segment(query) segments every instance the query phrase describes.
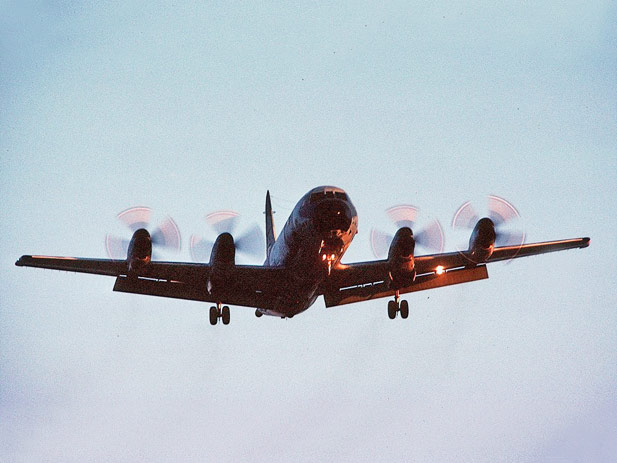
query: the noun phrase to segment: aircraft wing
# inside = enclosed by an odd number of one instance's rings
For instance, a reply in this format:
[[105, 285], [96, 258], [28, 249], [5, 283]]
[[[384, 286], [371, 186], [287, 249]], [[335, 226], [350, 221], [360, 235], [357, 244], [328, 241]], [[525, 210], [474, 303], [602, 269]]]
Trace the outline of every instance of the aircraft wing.
[[[16, 262], [17, 266], [33, 267], [110, 276], [116, 277], [114, 291], [217, 303], [207, 291], [207, 282], [211, 272], [210, 264], [178, 262], [151, 262], [140, 270], [138, 274], [129, 277], [127, 261], [121, 260], [68, 257], [35, 256], [24, 255]], [[237, 265], [231, 269], [226, 287], [226, 293], [223, 299], [226, 304], [262, 308], [270, 308], [273, 295], [269, 289], [274, 288], [280, 276], [280, 269], [258, 266]]]
[[[590, 238], [571, 239], [496, 248], [487, 262], [477, 265], [469, 258], [468, 253], [459, 251], [415, 257], [416, 279], [412, 284], [399, 290], [401, 294], [484, 279], [488, 278], [487, 263], [571, 249], [588, 247]], [[389, 287], [389, 265], [387, 260], [375, 261], [343, 265], [333, 270], [331, 277], [323, 290], [324, 299], [327, 307], [386, 297], [393, 297], [396, 291]]]

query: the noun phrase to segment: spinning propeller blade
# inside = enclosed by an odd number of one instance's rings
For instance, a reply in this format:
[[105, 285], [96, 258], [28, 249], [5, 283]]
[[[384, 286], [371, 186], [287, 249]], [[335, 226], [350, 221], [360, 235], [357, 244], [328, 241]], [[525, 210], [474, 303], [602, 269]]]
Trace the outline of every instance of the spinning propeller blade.
[[[176, 224], [171, 217], [165, 217], [155, 230], [150, 232], [152, 241], [153, 249], [165, 249], [177, 252], [181, 250], [181, 237], [180, 232]], [[141, 228], [149, 229], [150, 223], [150, 219], [153, 211], [147, 207], [132, 207], [121, 212], [117, 215], [117, 219], [130, 229], [132, 233]], [[126, 260], [130, 238], [124, 238], [110, 234], [106, 234], [105, 244], [108, 256], [112, 259], [117, 260]]]
[[[515, 207], [508, 201], [498, 196], [488, 195], [486, 205], [482, 210], [486, 213], [486, 217], [490, 218], [494, 223], [496, 236], [495, 241], [495, 246], [521, 246], [525, 240], [525, 233], [522, 227], [521, 216]], [[453, 217], [452, 223], [452, 227], [455, 231], [460, 230], [470, 231], [474, 228], [480, 217], [471, 201], [468, 201], [461, 205]], [[458, 246], [459, 251], [463, 251], [467, 250], [467, 244]]]
[[[258, 225], [254, 225], [250, 229], [234, 238], [235, 247], [237, 252], [252, 258], [257, 258], [263, 255], [265, 247], [264, 246], [265, 240], [264, 235]], [[205, 219], [207, 223], [218, 236], [222, 233], [229, 233], [233, 235], [239, 221], [240, 216], [237, 212], [229, 210], [223, 210], [208, 214]], [[205, 262], [209, 261], [211, 252], [214, 245], [214, 240], [203, 238], [197, 235], [192, 235], [190, 242], [190, 250], [193, 261], [200, 262]]]
[[[411, 205], [397, 205], [386, 210], [386, 214], [397, 230], [403, 227], [409, 227], [414, 233], [414, 237], [416, 244], [428, 251], [443, 252], [444, 240], [443, 230], [439, 221], [435, 219], [429, 221], [423, 220], [418, 208]], [[373, 228], [371, 231], [371, 245], [373, 253], [376, 258], [382, 259], [386, 257], [391, 243], [394, 237], [394, 233], [389, 233]], [[419, 223], [418, 232], [414, 231], [414, 227]]]

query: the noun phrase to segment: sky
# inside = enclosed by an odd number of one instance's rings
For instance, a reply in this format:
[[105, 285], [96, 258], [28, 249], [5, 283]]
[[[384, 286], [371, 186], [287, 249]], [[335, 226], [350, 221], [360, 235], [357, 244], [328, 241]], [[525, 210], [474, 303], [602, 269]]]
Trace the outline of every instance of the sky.
[[[614, 2], [385, 2], [263, 2], [25, 2], [0, 1], [0, 461], [420, 461], [612, 461], [617, 453], [617, 218], [617, 9]], [[24, 253], [105, 258], [104, 234], [124, 232], [115, 215], [131, 206], [151, 206], [157, 220], [170, 214], [182, 231], [183, 249], [171, 259], [190, 260], [188, 245], [191, 234], [210, 236], [203, 216], [218, 209], [233, 209], [242, 214], [242, 227], [263, 222], [264, 194], [270, 189], [279, 231], [296, 201], [310, 188], [327, 183], [346, 189], [359, 212], [359, 232], [343, 261], [371, 260], [370, 227], [388, 228], [385, 210], [394, 204], [413, 204], [444, 225], [447, 251], [457, 248], [449, 224], [460, 204], [495, 194], [511, 201], [524, 219], [527, 242], [591, 236], [591, 247], [490, 265], [488, 280], [408, 295], [410, 318], [388, 320], [385, 299], [327, 309], [320, 298], [310, 310], [290, 320], [254, 316], [253, 309], [233, 306], [230, 326], [209, 326], [207, 304], [114, 293], [113, 278], [15, 267], [13, 262]]]

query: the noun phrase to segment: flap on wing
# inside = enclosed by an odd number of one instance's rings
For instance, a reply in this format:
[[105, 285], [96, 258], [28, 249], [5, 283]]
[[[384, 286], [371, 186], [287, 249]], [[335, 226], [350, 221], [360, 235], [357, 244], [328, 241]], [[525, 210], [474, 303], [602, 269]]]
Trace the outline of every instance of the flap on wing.
[[[400, 293], [407, 293], [479, 280], [488, 278], [488, 273], [485, 265], [481, 265], [473, 268], [464, 268], [448, 271], [440, 275], [433, 273], [418, 276], [412, 285], [404, 288], [400, 289]], [[380, 282], [373, 284], [363, 285], [326, 292], [324, 296], [326, 307], [329, 307], [380, 298], [393, 296], [396, 292], [389, 288], [386, 282]]]
[[177, 281], [170, 281], [122, 277], [117, 277], [113, 290], [119, 292], [158, 296], [200, 301], [208, 301], [207, 294], [204, 287], [200, 288], [196, 285], [188, 284]]
[[[116, 280], [113, 290], [119, 292], [138, 294], [214, 303], [218, 302], [207, 292], [205, 284], [188, 283], [172, 280], [162, 280], [146, 278], [135, 278], [120, 276]], [[222, 297], [222, 303], [238, 306], [243, 306], [268, 309], [272, 307], [272, 303], [271, 294], [265, 292], [261, 290], [238, 284], [234, 282], [231, 287], [232, 288], [227, 294]]]
[[376, 282], [380, 282], [387, 278], [389, 270], [388, 260], [378, 260], [380, 261], [361, 262], [349, 264], [342, 264], [335, 268], [326, 283], [327, 285], [324, 289], [337, 287], [338, 288], [365, 285], [369, 285]]

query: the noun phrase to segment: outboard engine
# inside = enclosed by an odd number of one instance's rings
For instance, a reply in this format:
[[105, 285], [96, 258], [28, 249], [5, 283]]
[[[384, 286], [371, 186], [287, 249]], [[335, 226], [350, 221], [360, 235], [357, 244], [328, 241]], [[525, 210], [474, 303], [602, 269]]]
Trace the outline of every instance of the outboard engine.
[[496, 235], [494, 222], [489, 218], [484, 217], [478, 221], [472, 232], [469, 243], [469, 258], [475, 263], [482, 263], [487, 261], [491, 256], [494, 250]]
[[152, 241], [149, 233], [145, 228], [140, 228], [134, 232], [128, 247], [127, 258], [129, 274], [137, 272], [151, 261], [152, 249]]
[[415, 268], [414, 255], [415, 241], [412, 231], [409, 227], [402, 227], [396, 233], [390, 245], [388, 256], [390, 270], [389, 274], [390, 278], [390, 288], [397, 289], [410, 285], [415, 279], [416, 273]]

